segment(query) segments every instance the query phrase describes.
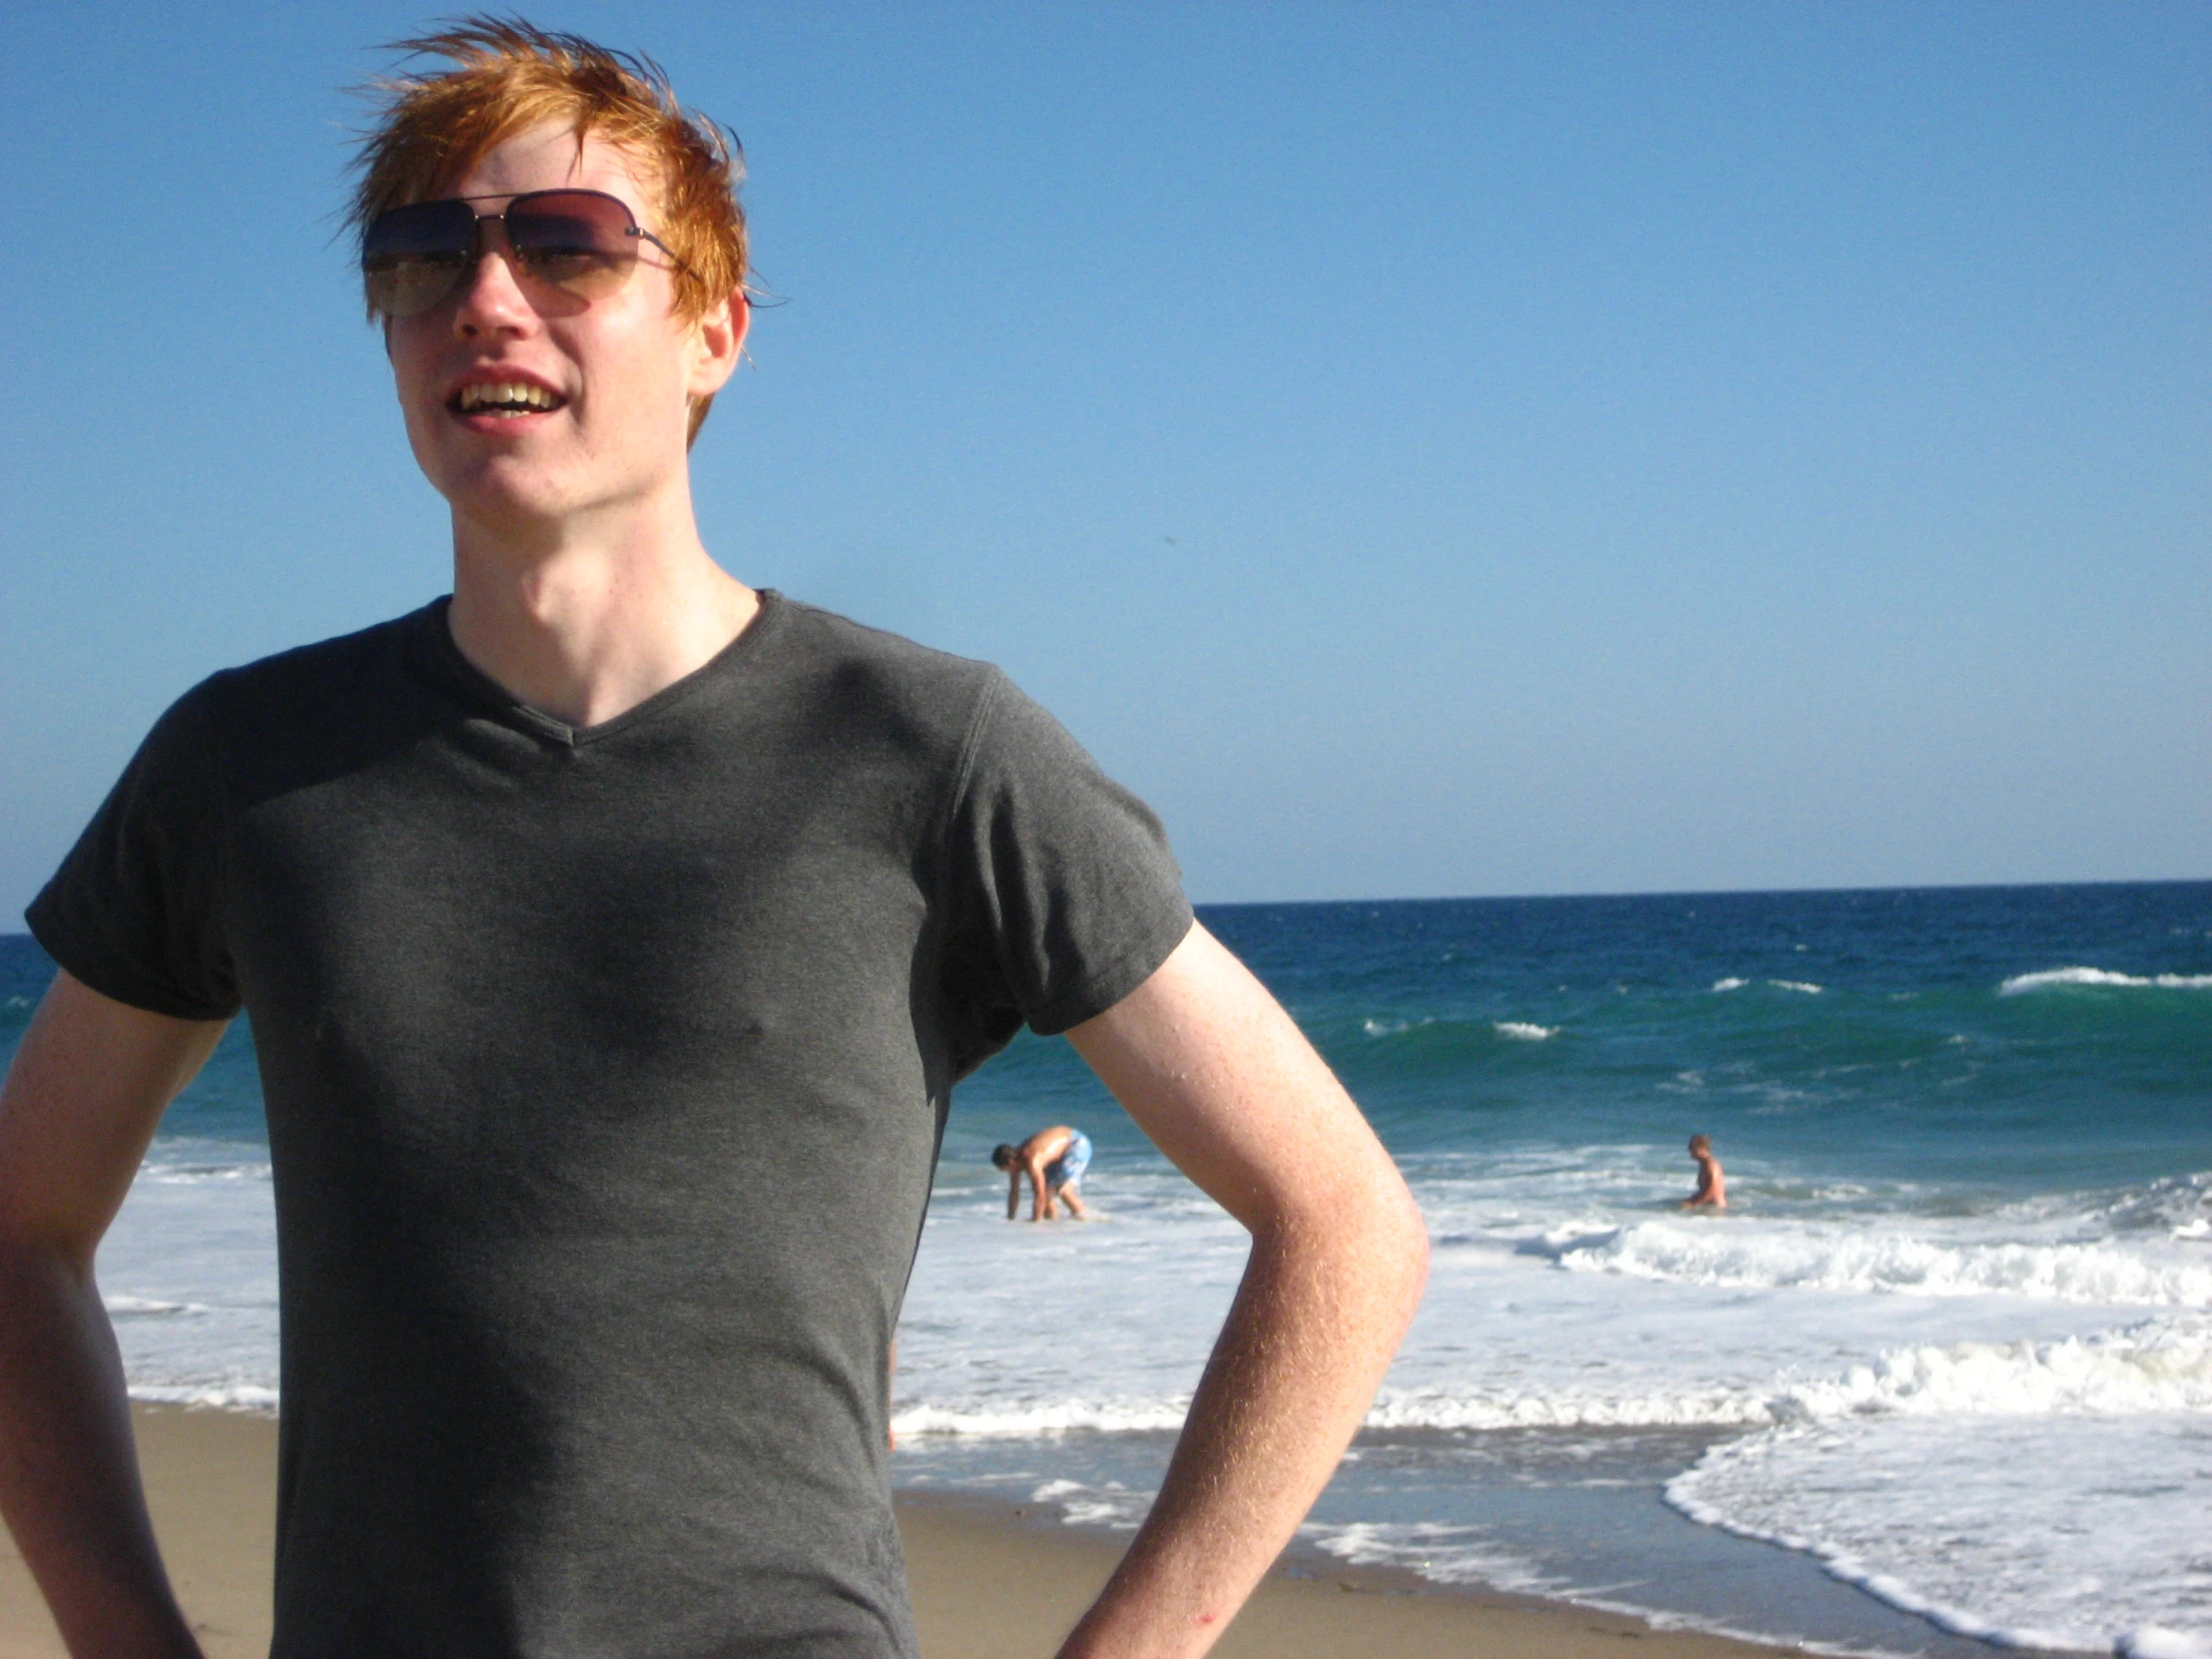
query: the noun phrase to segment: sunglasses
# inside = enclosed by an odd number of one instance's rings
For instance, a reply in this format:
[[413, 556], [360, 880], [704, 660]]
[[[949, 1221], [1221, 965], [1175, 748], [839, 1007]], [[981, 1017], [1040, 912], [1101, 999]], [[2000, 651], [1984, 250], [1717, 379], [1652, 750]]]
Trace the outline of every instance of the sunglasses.
[[484, 224], [497, 221], [503, 228], [510, 265], [522, 282], [588, 301], [614, 293], [629, 277], [646, 242], [663, 251], [681, 270], [684, 264], [664, 242], [638, 226], [629, 207], [615, 197], [595, 191], [560, 189], [514, 195], [501, 213], [479, 214], [470, 204], [495, 197], [434, 200], [402, 206], [380, 214], [369, 224], [362, 242], [361, 265], [368, 303], [373, 310], [395, 319], [419, 315], [452, 294], [482, 255]]

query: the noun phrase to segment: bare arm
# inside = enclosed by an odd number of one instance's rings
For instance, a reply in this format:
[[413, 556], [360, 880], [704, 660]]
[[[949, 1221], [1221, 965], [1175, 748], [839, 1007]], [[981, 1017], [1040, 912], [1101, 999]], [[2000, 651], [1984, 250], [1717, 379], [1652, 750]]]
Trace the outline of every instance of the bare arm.
[[1426, 1273], [1426, 1230], [1395, 1167], [1333, 1075], [1266, 989], [1202, 927], [1196, 926], [1165, 964], [1124, 1002], [1068, 1034], [1135, 1120], [1172, 1160], [1251, 1232], [1254, 1242], [1243, 1281], [1201, 1382], [1157, 1502], [1109, 1584], [1061, 1649], [1063, 1659], [1194, 1659], [1214, 1643], [1333, 1473], [1415, 1310]]
[[1022, 1165], [1032, 1189], [1032, 1203], [1031, 1222], [1040, 1222], [1053, 1214], [1043, 1160], [1034, 1152], [1024, 1151]]
[[94, 1251], [121, 1204], [164, 1107], [205, 1062], [225, 1023], [185, 1021], [132, 1008], [95, 992], [63, 971], [36, 1012], [0, 1092], [0, 1507], [73, 1655], [89, 1659], [198, 1659], [201, 1651], [174, 1597], [161, 1562], [141, 1490], [119, 1353], [93, 1274]]

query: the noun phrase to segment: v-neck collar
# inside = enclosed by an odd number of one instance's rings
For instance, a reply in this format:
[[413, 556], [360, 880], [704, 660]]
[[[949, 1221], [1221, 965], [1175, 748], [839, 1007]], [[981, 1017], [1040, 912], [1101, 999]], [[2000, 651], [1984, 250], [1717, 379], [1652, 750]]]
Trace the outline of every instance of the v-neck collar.
[[761, 589], [758, 610], [741, 632], [704, 664], [610, 720], [579, 728], [522, 702], [466, 658], [452, 639], [448, 617], [451, 595], [442, 596], [411, 616], [409, 634], [419, 662], [439, 681], [518, 729], [568, 748], [582, 748], [652, 720], [740, 673], [769, 636], [780, 630], [787, 602], [776, 589]]

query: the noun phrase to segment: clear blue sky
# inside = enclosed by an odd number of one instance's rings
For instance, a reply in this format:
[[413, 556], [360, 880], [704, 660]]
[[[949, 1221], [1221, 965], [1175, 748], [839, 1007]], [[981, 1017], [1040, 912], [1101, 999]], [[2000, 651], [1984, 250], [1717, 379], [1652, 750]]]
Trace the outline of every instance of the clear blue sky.
[[[707, 543], [740, 576], [1006, 667], [1167, 818], [1199, 899], [2212, 876], [2212, 5], [781, 6], [629, 1], [529, 7], [533, 19], [648, 51], [747, 143], [760, 275], [781, 295], [695, 455]], [[161, 707], [212, 669], [395, 615], [446, 587], [443, 507], [414, 471], [334, 226], [354, 84], [431, 11], [379, 4], [4, 4], [8, 302], [0, 311], [0, 929], [16, 919]]]

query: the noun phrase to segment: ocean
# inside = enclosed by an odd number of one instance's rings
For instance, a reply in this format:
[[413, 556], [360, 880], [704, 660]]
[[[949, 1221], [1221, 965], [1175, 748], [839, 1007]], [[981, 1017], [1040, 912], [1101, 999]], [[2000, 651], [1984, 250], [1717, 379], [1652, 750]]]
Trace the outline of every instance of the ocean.
[[[1302, 1534], [1304, 1558], [1398, 1566], [1438, 1582], [1525, 1591], [1842, 1652], [1958, 1656], [2004, 1646], [2184, 1659], [2212, 1655], [2212, 882], [1201, 907], [1202, 918], [1272, 986], [1359, 1099], [1412, 1183], [1434, 1241], [1427, 1300], [1357, 1443]], [[1243, 1234], [1155, 1153], [1061, 1042], [1024, 1037], [959, 1089], [901, 1330], [895, 1476], [902, 1485], [1013, 1499], [1078, 1525], [1128, 1529], [1141, 1517], [1245, 1256]], [[278, 1397], [270, 1182], [250, 1035], [242, 1021], [167, 1118], [101, 1257], [101, 1280], [140, 1396], [267, 1408]], [[989, 1147], [1058, 1121], [1091, 1133], [1090, 1225], [1009, 1226]], [[0, 1052], [11, 1051], [52, 965], [22, 936], [0, 939]], [[1710, 1134], [1729, 1175], [1727, 1215], [1684, 1215], [1690, 1133]]]

